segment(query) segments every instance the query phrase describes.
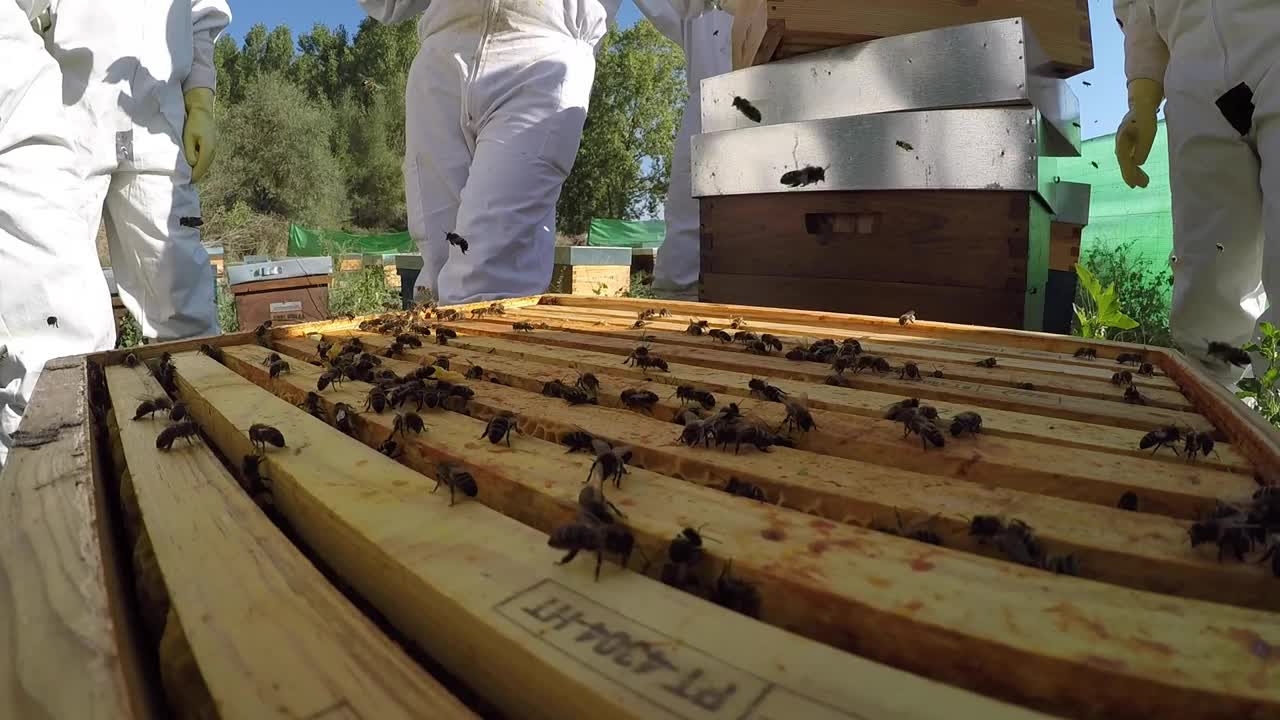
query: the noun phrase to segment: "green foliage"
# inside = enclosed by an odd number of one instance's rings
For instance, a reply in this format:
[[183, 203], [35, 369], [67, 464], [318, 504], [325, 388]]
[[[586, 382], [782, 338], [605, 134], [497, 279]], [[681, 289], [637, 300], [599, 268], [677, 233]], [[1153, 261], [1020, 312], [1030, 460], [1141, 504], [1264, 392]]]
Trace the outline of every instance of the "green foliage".
[[657, 297], [652, 288], [653, 275], [642, 271], [632, 274], [629, 288], [626, 292], [622, 293], [622, 297], [649, 299]]
[[132, 348], [146, 343], [145, 342], [140, 324], [131, 313], [125, 312], [117, 324], [117, 335], [116, 348]]
[[221, 332], [225, 334], [238, 332], [240, 328], [237, 308], [234, 296], [230, 291], [229, 287], [220, 283], [216, 289], [216, 299], [218, 316]]
[[1083, 292], [1083, 304], [1075, 304], [1074, 309], [1081, 336], [1096, 339], [1105, 337], [1109, 327], [1127, 331], [1138, 326], [1137, 322], [1121, 311], [1114, 284], [1109, 285], [1104, 288], [1088, 269], [1080, 264], [1075, 265], [1079, 286]]
[[665, 196], [670, 174], [670, 159], [675, 135], [687, 95], [682, 52], [647, 22], [640, 22], [625, 30], [611, 28], [601, 42], [588, 114], [574, 168], [563, 188], [557, 208], [557, 231], [567, 234], [585, 234], [594, 216], [629, 220], [656, 213]]
[[1267, 369], [1261, 377], [1244, 378], [1238, 384], [1237, 397], [1246, 400], [1271, 424], [1280, 426], [1280, 332], [1273, 324], [1265, 322], [1259, 325], [1260, 335], [1258, 339], [1245, 345], [1242, 349], [1255, 355], [1260, 355], [1267, 364]]
[[379, 266], [355, 271], [335, 273], [332, 278], [329, 295], [329, 311], [331, 318], [350, 313], [358, 316], [380, 313], [401, 308], [400, 295], [387, 285], [383, 268]]
[[[1137, 326], [1127, 330], [1117, 326], [1108, 328], [1103, 335], [1105, 339], [1167, 347], [1173, 345], [1169, 322], [1172, 273], [1166, 264], [1155, 262], [1140, 252], [1133, 241], [1118, 244], [1104, 243], [1096, 246], [1082, 258], [1081, 263], [1103, 287], [1114, 286], [1118, 304], [1125, 314], [1137, 322]], [[1082, 283], [1077, 292], [1077, 305], [1086, 306], [1088, 294]]]

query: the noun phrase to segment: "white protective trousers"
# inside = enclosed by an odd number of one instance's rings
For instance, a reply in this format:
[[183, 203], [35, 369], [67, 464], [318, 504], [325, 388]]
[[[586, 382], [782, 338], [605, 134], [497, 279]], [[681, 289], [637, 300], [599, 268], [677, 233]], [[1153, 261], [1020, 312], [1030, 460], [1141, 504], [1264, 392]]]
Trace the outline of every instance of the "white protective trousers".
[[[1189, 356], [1203, 358], [1207, 341], [1218, 340], [1239, 346], [1255, 335], [1258, 320], [1277, 322], [1276, 308], [1265, 308], [1267, 291], [1280, 298], [1280, 42], [1280, 3], [1273, 0], [1134, 0], [1133, 7], [1122, 9], [1120, 1], [1116, 12], [1125, 29], [1127, 78], [1146, 78], [1164, 82], [1174, 233], [1174, 285], [1170, 326], [1175, 340]], [[1240, 378], [1238, 370], [1210, 361], [1205, 367], [1228, 386]], [[1254, 368], [1258, 376], [1267, 368]]]
[[[665, 240], [657, 256], [653, 289], [660, 296], [683, 300], [697, 301], [700, 272], [700, 203], [691, 196], [691, 137], [701, 132], [701, 80], [732, 71], [731, 42], [733, 17], [721, 11], [710, 11], [694, 18], [681, 18], [668, 12], [665, 16], [656, 13], [649, 18], [662, 33], [682, 47], [685, 55], [689, 97], [674, 144], [668, 193], [664, 209], [666, 228]], [[639, 6], [645, 11], [646, 3], [642, 1]]]
[[104, 219], [114, 275], [122, 302], [140, 323], [144, 337], [167, 340], [219, 334], [214, 279], [198, 230], [181, 221], [200, 217], [200, 206], [181, 142], [185, 122], [184, 91], [198, 87], [215, 88], [214, 43], [231, 19], [226, 0], [53, 0], [53, 27], [45, 32], [47, 46], [63, 72], [63, 100], [76, 133], [77, 165], [84, 180], [83, 217], [92, 238]]
[[[47, 360], [109, 348], [115, 339], [108, 287], [99, 266], [93, 242], [78, 211], [78, 186], [71, 128], [66, 121], [62, 101], [62, 82], [57, 66], [32, 27], [29, 15], [9, 0], [0, 0], [0, 133], [0, 468], [4, 465], [17, 426], [40, 372]], [[49, 317], [57, 317], [56, 326], [49, 323]]]
[[[425, 261], [414, 288], [428, 288], [445, 305], [539, 294], [548, 288], [553, 267], [556, 203], [578, 151], [594, 78], [596, 49], [621, 0], [359, 0], [366, 11], [380, 22], [401, 22], [422, 11], [419, 27], [420, 50], [410, 71], [406, 96], [406, 156], [404, 165], [409, 229]], [[703, 4], [686, 0], [644, 0], [679, 7], [682, 17], [703, 13]], [[445, 241], [451, 231], [467, 240], [467, 253]]]

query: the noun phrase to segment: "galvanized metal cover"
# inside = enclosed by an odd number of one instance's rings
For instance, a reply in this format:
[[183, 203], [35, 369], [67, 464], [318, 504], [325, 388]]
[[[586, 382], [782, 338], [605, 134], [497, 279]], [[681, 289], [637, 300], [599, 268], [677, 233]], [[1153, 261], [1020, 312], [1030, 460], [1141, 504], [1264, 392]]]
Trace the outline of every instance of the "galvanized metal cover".
[[1091, 188], [1089, 184], [1061, 181], [1056, 179], [1042, 186], [1041, 192], [1055, 216], [1055, 221], [1083, 226], [1088, 225], [1090, 216]]
[[587, 246], [562, 246], [555, 246], [554, 257], [554, 264], [561, 265], [592, 266], [627, 266], [631, 265], [632, 250], [628, 248], [599, 247]]
[[112, 267], [104, 267], [102, 270], [111, 295], [118, 295], [118, 287], [114, 277], [114, 273]]
[[333, 270], [333, 261], [331, 257], [302, 257], [226, 267], [226, 272], [229, 284], [236, 285], [254, 282], [269, 281], [300, 277], [331, 274]]
[[400, 255], [395, 255], [395, 263], [398, 270], [421, 270], [423, 266], [423, 260], [421, 255], [417, 254], [402, 254]]
[[[1042, 112], [1049, 130], [1042, 156], [1078, 156], [1080, 147], [1079, 103], [1065, 81], [1044, 73], [1048, 60], [1025, 21], [1015, 18], [945, 28], [873, 40], [752, 67], [702, 80], [701, 127], [705, 133], [802, 121], [892, 112], [1006, 105], [1032, 105]], [[735, 97], [744, 98], [761, 113], [761, 123], [756, 123], [733, 105]]]
[[[692, 139], [692, 184], [694, 197], [765, 193], [870, 190], [976, 190], [1037, 191], [1040, 114], [1033, 108], [1017, 107], [906, 112], [808, 121], [703, 134]], [[781, 182], [783, 174], [809, 166], [823, 169], [826, 180], [803, 187], [789, 188]]]

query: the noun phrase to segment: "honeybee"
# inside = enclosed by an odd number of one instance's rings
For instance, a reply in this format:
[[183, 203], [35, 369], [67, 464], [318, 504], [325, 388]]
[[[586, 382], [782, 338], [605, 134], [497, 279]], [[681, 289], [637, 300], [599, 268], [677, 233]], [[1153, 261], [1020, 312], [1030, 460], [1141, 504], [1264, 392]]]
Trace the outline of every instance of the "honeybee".
[[1152, 456], [1163, 447], [1168, 447], [1178, 454], [1176, 444], [1182, 437], [1181, 430], [1175, 426], [1170, 425], [1147, 432], [1139, 441], [1139, 448], [1143, 450], [1152, 448]]
[[1073, 357], [1080, 359], [1091, 360], [1097, 360], [1097, 350], [1094, 348], [1084, 347], [1080, 347], [1073, 353]]
[[982, 418], [978, 413], [970, 411], [966, 411], [957, 414], [953, 417], [950, 430], [952, 435], [958, 437], [967, 432], [974, 435], [981, 433], [982, 423]]
[[580, 372], [576, 382], [576, 386], [587, 392], [595, 394], [600, 390], [600, 383], [598, 379], [593, 373], [588, 372], [584, 373]]
[[629, 388], [622, 391], [619, 398], [626, 408], [640, 410], [651, 413], [654, 405], [660, 400], [656, 394], [649, 391]]
[[283, 360], [276, 360], [270, 364], [269, 371], [269, 377], [273, 379], [277, 378], [282, 374], [291, 372], [291, 368], [288, 362]]
[[412, 333], [401, 333], [396, 335], [395, 341], [406, 347], [422, 348], [423, 344], [421, 338]]
[[797, 429], [804, 432], [819, 429], [808, 407], [808, 400], [806, 395], [801, 395], [797, 398], [787, 398], [782, 402], [786, 408], [786, 415], [779, 428], [784, 426], [790, 429]]
[[1131, 491], [1126, 491], [1120, 498], [1117, 504], [1117, 508], [1128, 511], [1137, 511], [1139, 502], [1137, 494]]
[[647, 375], [648, 369], [655, 368], [664, 372], [670, 372], [668, 362], [653, 354], [649, 354], [636, 359], [636, 366], [643, 370], [641, 371]]
[[124, 358], [122, 360], [122, 364], [126, 367], [131, 368], [138, 367], [139, 361], [135, 353], [130, 352], [125, 354]]
[[[200, 346], [199, 351], [209, 357], [219, 362], [222, 362], [224, 357], [221, 349], [214, 347], [207, 343], [205, 343]], [[126, 362], [126, 366], [133, 367]], [[135, 355], [134, 360], [136, 366], [136, 357]]]
[[989, 357], [982, 360], [976, 362], [976, 366], [990, 369], [997, 367], [998, 361], [993, 357]]
[[596, 551], [597, 559], [594, 578], [598, 581], [605, 552], [619, 556], [619, 563], [626, 569], [631, 554], [636, 547], [634, 537], [629, 530], [617, 523], [602, 523], [589, 519], [583, 519], [556, 529], [548, 537], [548, 547], [569, 551], [557, 564], [562, 565], [572, 561], [580, 551]]
[[909, 398], [897, 402], [889, 406], [886, 411], [884, 418], [894, 421], [903, 421], [915, 410], [920, 407], [920, 400], [916, 398]]
[[159, 396], [141, 402], [136, 409], [135, 414], [132, 420], [139, 420], [144, 416], [149, 416], [153, 418], [156, 412], [171, 410], [173, 406], [172, 401], [167, 397]]
[[1143, 362], [1137, 372], [1140, 375], [1149, 377], [1155, 374], [1154, 366], [1151, 363]]
[[331, 384], [335, 386], [341, 385], [343, 378], [343, 370], [335, 368], [326, 371], [319, 376], [317, 382], [317, 390], [321, 392], [325, 390]]
[[759, 338], [755, 333], [743, 330], [741, 331], [735, 332], [732, 338], [734, 342], [740, 342], [746, 345], [757, 341]]
[[633, 451], [628, 447], [613, 447], [607, 442], [598, 438], [593, 441], [593, 448], [597, 456], [590, 468], [585, 482], [590, 483], [596, 468], [600, 468], [601, 487], [610, 479], [614, 480], [615, 487], [620, 488], [622, 477], [627, 474], [626, 465], [632, 459]]
[[176, 402], [169, 412], [169, 420], [172, 422], [179, 422], [184, 420], [190, 415], [187, 407], [183, 402]]
[[1184, 456], [1188, 462], [1195, 462], [1199, 454], [1207, 456], [1214, 451], [1215, 446], [1215, 442], [1211, 434], [1207, 432], [1189, 431], [1186, 436], [1184, 447]]
[[1144, 405], [1147, 403], [1136, 386], [1131, 384], [1126, 389], [1124, 393], [1124, 401], [1131, 404], [1137, 404]]
[[682, 406], [691, 402], [696, 403], [707, 409], [713, 408], [716, 404], [716, 399], [714, 395], [707, 391], [696, 388], [690, 385], [679, 385], [673, 395], [677, 397], [681, 400]]
[[528, 322], [519, 321], [512, 323], [512, 329], [516, 331], [531, 333], [535, 328], [533, 324]]
[[649, 348], [645, 345], [639, 345], [633, 349], [624, 361], [623, 365], [629, 365], [633, 366], [637, 364], [642, 357], [647, 357], [649, 354]]
[[783, 174], [780, 179], [780, 183], [791, 188], [808, 186], [820, 182], [825, 182], [826, 179], [825, 174], [826, 168], [814, 166], [807, 166], [798, 170], [789, 171]]
[[648, 324], [646, 320], [642, 319], [638, 319], [632, 324], [630, 329], [642, 329]]
[[300, 407], [307, 411], [312, 416], [322, 420], [327, 420], [322, 404], [321, 396], [316, 392], [310, 391], [307, 395]]
[[685, 333], [695, 337], [703, 335], [706, 331], [707, 328], [702, 324], [696, 321], [691, 320], [685, 331]]
[[1248, 367], [1252, 362], [1249, 352], [1224, 342], [1213, 341], [1208, 343], [1207, 355], [1211, 358], [1232, 365], [1243, 368]]
[[1119, 386], [1133, 384], [1133, 374], [1127, 370], [1122, 370], [1113, 374], [1110, 381], [1113, 384]]
[[731, 562], [727, 562], [713, 588], [709, 598], [713, 603], [752, 618], [758, 618], [761, 606], [761, 598], [758, 590], [752, 585], [744, 581], [732, 578], [730, 574]]
[[484, 370], [482, 366], [472, 364], [464, 374], [467, 379], [476, 380], [481, 379], [484, 375]]
[[900, 379], [909, 380], [922, 380], [922, 376], [917, 364], [912, 362], [906, 362], [902, 367], [899, 374]]
[[580, 516], [589, 519], [593, 519], [605, 524], [611, 524], [616, 522], [611, 513], [615, 513], [620, 517], [627, 517], [616, 506], [605, 498], [603, 492], [593, 485], [587, 484], [581, 488], [578, 498]]
[[462, 492], [465, 496], [473, 498], [478, 495], [478, 486], [473, 476], [468, 472], [454, 465], [447, 463], [440, 463], [437, 468], [436, 478], [437, 482], [432, 491], [433, 495], [442, 484], [447, 485], [450, 492], [450, 506], [454, 506], [456, 492]]
[[691, 584], [688, 577], [689, 569], [703, 558], [703, 537], [699, 529], [685, 527], [668, 545], [668, 563], [664, 564], [661, 573], [661, 581], [665, 584], [682, 589], [687, 587]]
[[765, 333], [760, 336], [760, 340], [766, 347], [779, 352], [783, 349], [783, 344], [781, 340], [775, 336]]
[[285, 439], [281, 431], [271, 426], [259, 423], [255, 423], [250, 426], [248, 434], [250, 440], [259, 454], [265, 454], [266, 448], [268, 444], [278, 448], [285, 448]]
[[345, 403], [337, 403], [334, 407], [334, 426], [342, 432], [353, 437], [355, 433], [353, 420], [357, 412], [349, 405]]
[[580, 430], [566, 432], [559, 437], [560, 444], [565, 445], [568, 449], [566, 454], [569, 454], [580, 451], [584, 452], [593, 450], [595, 438], [588, 432]]
[[747, 324], [743, 317], [739, 316], [735, 316], [730, 319], [729, 325], [731, 329], [738, 330], [744, 329]]
[[787, 396], [787, 393], [779, 388], [770, 384], [765, 380], [758, 378], [752, 378], [748, 384], [751, 396], [768, 401], [782, 403]]
[[914, 323], [916, 319], [916, 310], [911, 310], [899, 317], [898, 321], [901, 326], [906, 326]]
[[380, 453], [389, 458], [393, 459], [398, 457], [403, 453], [401, 446], [393, 439], [389, 436], [377, 448]]
[[751, 102], [746, 99], [739, 96], [735, 96], [732, 101], [732, 106], [740, 112], [745, 117], [756, 123], [762, 122], [762, 113]]
[[854, 369], [855, 375], [863, 370], [869, 369], [877, 373], [886, 373], [892, 371], [892, 367], [888, 360], [882, 357], [867, 355], [861, 355], [857, 359]]
[[759, 487], [753, 484], [745, 482], [731, 476], [724, 490], [725, 492], [738, 497], [742, 497], [762, 502], [766, 502], [766, 496], [763, 490]]
[[515, 415], [505, 411], [492, 417], [488, 422], [480, 437], [487, 438], [492, 444], [497, 445], [505, 439], [507, 445], [511, 448], [510, 435], [513, 430], [519, 432], [517, 419]]
[[945, 446], [945, 438], [939, 428], [929, 419], [916, 409], [907, 412], [903, 418], [904, 428], [904, 438], [913, 432], [921, 438], [922, 449], [926, 450], [929, 444], [939, 447]]
[[264, 359], [260, 364], [263, 366], [268, 366], [273, 363], [277, 361], [281, 360], [281, 356], [277, 353], [271, 351]]
[[1141, 353], [1122, 353], [1117, 355], [1116, 360], [1117, 364], [1126, 365], [1124, 364], [1140, 365], [1145, 359]]
[[425, 424], [421, 416], [414, 412], [407, 412], [403, 413], [397, 413], [393, 425], [393, 434], [397, 432], [405, 437], [409, 431], [419, 434], [425, 430]]
[[156, 441], [156, 449], [166, 451], [171, 449], [175, 441], [180, 438], [184, 438], [192, 445], [192, 439], [198, 435], [199, 429], [195, 423], [190, 420], [169, 425], [158, 434]]
[[383, 387], [376, 385], [369, 390], [364, 407], [366, 409], [371, 409], [376, 413], [381, 414], [386, 408], [388, 404], [388, 400], [386, 392]]

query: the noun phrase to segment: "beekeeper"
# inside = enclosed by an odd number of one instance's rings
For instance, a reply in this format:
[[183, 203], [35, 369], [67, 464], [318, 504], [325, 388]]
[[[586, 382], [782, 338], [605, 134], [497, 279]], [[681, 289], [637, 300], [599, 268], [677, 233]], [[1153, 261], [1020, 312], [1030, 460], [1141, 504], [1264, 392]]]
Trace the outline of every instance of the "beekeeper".
[[[1265, 0], [1114, 0], [1114, 11], [1125, 35], [1125, 65], [1130, 109], [1116, 134], [1116, 153], [1123, 178], [1130, 187], [1147, 187], [1149, 177], [1141, 170], [1156, 136], [1158, 106], [1165, 98], [1174, 234], [1171, 328], [1174, 340], [1189, 356], [1203, 357], [1207, 341], [1220, 340], [1239, 346], [1253, 337], [1258, 318], [1274, 320], [1275, 309], [1265, 311], [1265, 287], [1280, 296], [1280, 127], [1280, 45], [1276, 41], [1280, 20], [1280, 3]], [[1217, 361], [1206, 364], [1227, 385], [1239, 380], [1239, 372]]]
[[[545, 291], [551, 278], [555, 237], [555, 210], [560, 191], [577, 155], [595, 72], [595, 51], [621, 0], [358, 0], [369, 16], [386, 23], [403, 21], [425, 11], [419, 22], [420, 50], [410, 70], [406, 95], [406, 142], [405, 175], [409, 228], [423, 256], [424, 266], [414, 288], [427, 288], [443, 303], [461, 303], [536, 294]], [[693, 17], [707, 10], [704, 0], [641, 0], [637, 5], [669, 4], [679, 17]]]
[[200, 209], [193, 182], [207, 169], [213, 157], [213, 45], [231, 16], [224, 0], [0, 0], [3, 11], [0, 44], [0, 125], [0, 341], [5, 359], [0, 361], [0, 444], [7, 447], [42, 367], [48, 359], [111, 348], [115, 335], [109, 295], [97, 258], [95, 236], [104, 215], [119, 294], [148, 337], [164, 340], [219, 333], [212, 275], [198, 232]]
[[666, 230], [665, 240], [657, 256], [653, 289], [659, 297], [678, 300], [697, 301], [700, 265], [700, 211], [698, 201], [692, 197], [690, 140], [692, 136], [701, 132], [701, 80], [732, 71], [731, 44], [732, 16], [720, 11], [710, 11], [694, 18], [681, 18], [668, 6], [648, 16], [660, 32], [682, 47], [685, 55], [689, 97], [673, 149], [670, 181], [664, 211]]

